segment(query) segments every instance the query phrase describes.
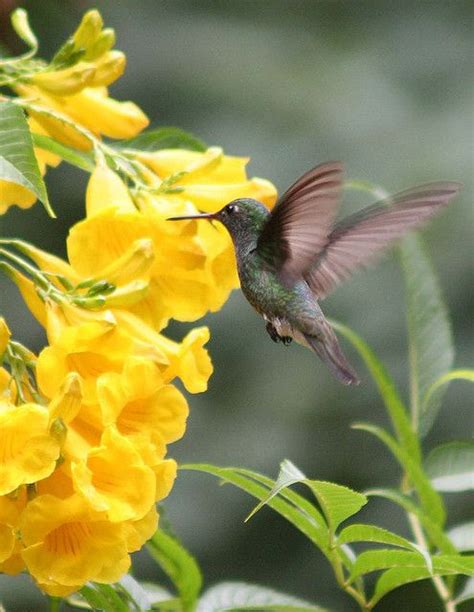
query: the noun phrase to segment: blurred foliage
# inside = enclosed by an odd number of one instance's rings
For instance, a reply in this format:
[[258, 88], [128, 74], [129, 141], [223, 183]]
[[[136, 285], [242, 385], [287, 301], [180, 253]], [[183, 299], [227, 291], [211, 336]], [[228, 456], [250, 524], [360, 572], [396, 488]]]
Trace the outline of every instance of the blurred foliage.
[[[114, 29], [132, 68], [112, 91], [121, 99], [134, 99], [155, 122], [185, 128], [209, 143], [220, 142], [230, 154], [251, 153], [251, 173], [270, 178], [281, 189], [311, 165], [329, 159], [343, 159], [349, 177], [375, 181], [391, 192], [425, 181], [441, 179], [461, 180], [466, 185], [463, 195], [424, 234], [451, 315], [459, 368], [468, 364], [472, 335], [469, 319], [472, 310], [472, 161], [472, 2], [363, 0], [359, 2], [177, 0], [172, 3], [149, 0], [105, 2], [23, 1], [42, 45], [41, 55], [52, 54], [56, 40], [67, 37], [85, 9], [97, 6]], [[307, 473], [361, 490], [376, 483], [397, 483], [397, 471], [375, 439], [349, 429], [355, 419], [387, 424], [373, 385], [367, 376], [359, 388], [344, 389], [332, 380], [308, 352], [293, 347], [286, 349], [269, 342], [261, 322], [237, 293], [222, 311], [206, 319], [214, 335], [210, 346], [216, 368], [209, 393], [193, 400], [188, 432], [174, 453], [182, 461], [206, 461], [219, 465], [243, 465], [272, 474], [277, 463], [287, 455]], [[334, 589], [328, 568], [313, 555], [310, 546], [277, 516], [264, 511], [247, 525], [241, 522], [250, 507], [247, 499], [232, 489], [223, 492], [188, 473], [181, 475], [165, 507], [175, 530], [198, 558], [209, 585], [228, 577], [280, 588], [337, 610], [352, 610], [350, 600]], [[374, 270], [357, 276], [322, 305], [327, 313], [351, 326], [373, 346], [397, 382], [405, 379], [407, 372], [404, 300], [400, 273], [392, 258]], [[83, 216], [85, 174], [62, 166], [48, 175], [49, 197], [62, 216], [52, 221], [38, 205], [27, 215], [16, 209], [1, 219], [1, 234], [16, 235], [62, 254], [68, 227]], [[472, 393], [466, 384], [449, 389], [440, 416], [426, 439], [430, 445], [449, 438], [466, 438], [466, 423], [472, 422]], [[35, 349], [43, 344], [36, 325], [13, 294], [4, 295], [5, 280], [0, 281], [2, 308], [19, 340]], [[381, 603], [379, 610], [436, 610], [437, 603], [429, 584], [399, 590]], [[402, 512], [382, 500], [361, 511], [362, 518], [409, 536]], [[42, 602], [22, 583], [21, 596], [9, 589], [3, 601], [9, 609], [41, 609]], [[449, 513], [454, 525], [468, 519], [468, 499], [457, 493], [456, 504], [447, 496]], [[0, 0], [2, 45], [18, 51], [3, 17], [14, 6], [12, 1]], [[136, 561], [138, 577], [155, 580], [156, 570], [144, 552]], [[364, 200], [347, 196], [343, 212], [356, 209]], [[7, 584], [2, 576], [0, 586], [3, 595]]]

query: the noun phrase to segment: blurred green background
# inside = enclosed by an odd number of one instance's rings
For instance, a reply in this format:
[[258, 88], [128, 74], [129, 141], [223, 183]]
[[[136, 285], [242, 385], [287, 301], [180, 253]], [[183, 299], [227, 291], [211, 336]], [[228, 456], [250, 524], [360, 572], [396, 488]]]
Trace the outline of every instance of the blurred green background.
[[[84, 10], [98, 6], [107, 25], [116, 29], [119, 48], [128, 55], [128, 71], [111, 89], [115, 98], [134, 100], [147, 112], [153, 125], [175, 125], [194, 133], [210, 144], [222, 145], [227, 153], [252, 156], [249, 173], [272, 180], [280, 191], [310, 166], [331, 159], [344, 160], [348, 177], [375, 181], [391, 192], [436, 179], [460, 180], [466, 186], [460, 198], [423, 233], [452, 316], [458, 366], [469, 366], [473, 332], [468, 319], [473, 310], [472, 275], [472, 117], [473, 4], [467, 1], [336, 1], [150, 0], [105, 2], [34, 0], [23, 2], [41, 42], [41, 54], [47, 58], [76, 27]], [[351, 348], [344, 348], [364, 379], [359, 388], [344, 388], [308, 351], [293, 345], [288, 349], [270, 342], [261, 320], [236, 291], [223, 309], [204, 320], [212, 330], [211, 351], [216, 369], [207, 394], [190, 397], [191, 410], [186, 437], [169, 450], [180, 463], [191, 461], [250, 467], [276, 477], [280, 460], [288, 457], [310, 477], [335, 481], [360, 490], [377, 486], [397, 486], [399, 468], [375, 439], [350, 428], [352, 422], [366, 419], [386, 426], [387, 420], [375, 387]], [[353, 603], [337, 589], [326, 562], [299, 533], [266, 508], [247, 524], [242, 521], [254, 503], [249, 497], [204, 475], [183, 472], [165, 505], [167, 520], [201, 563], [207, 586], [224, 579], [242, 580], [274, 587], [336, 610], [354, 610]], [[322, 304], [327, 314], [348, 324], [370, 343], [407, 394], [407, 355], [403, 286], [395, 252], [374, 269], [358, 275]], [[12, 209], [2, 220], [2, 234], [21, 237], [63, 255], [68, 227], [83, 216], [86, 176], [64, 164], [48, 172], [47, 181], [59, 220], [50, 220], [39, 205], [27, 212]], [[427, 446], [449, 439], [472, 435], [472, 395], [467, 384], [450, 388], [440, 417], [426, 440]], [[1, 306], [17, 338], [39, 351], [44, 338], [11, 287], [0, 278]], [[435, 611], [442, 608], [426, 583], [394, 591], [376, 610]], [[47, 603], [22, 578], [10, 581], [0, 578], [0, 600], [11, 610], [41, 610]], [[387, 503], [374, 499], [359, 517], [409, 535], [403, 514]], [[459, 495], [448, 497], [451, 524], [468, 519], [468, 499]], [[7, 24], [6, 13], [17, 4], [10, 0], [0, 0], [3, 42], [16, 52], [19, 48]], [[136, 576], [150, 580], [162, 578], [143, 552], [136, 557]], [[342, 211], [351, 211], [367, 201], [347, 193]], [[173, 325], [170, 332], [180, 338], [187, 326]]]

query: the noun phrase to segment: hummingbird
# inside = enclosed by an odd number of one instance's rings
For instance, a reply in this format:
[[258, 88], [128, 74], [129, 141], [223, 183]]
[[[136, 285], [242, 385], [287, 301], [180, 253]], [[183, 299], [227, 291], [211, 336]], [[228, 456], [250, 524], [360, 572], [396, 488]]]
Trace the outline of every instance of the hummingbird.
[[366, 207], [337, 222], [335, 220], [343, 186], [343, 165], [339, 162], [328, 162], [310, 169], [285, 191], [271, 212], [262, 203], [250, 198], [234, 199], [217, 212], [173, 217], [169, 221], [195, 219], [221, 222], [229, 232], [234, 246], [241, 288], [248, 301], [266, 322], [266, 329], [272, 340], [287, 345], [293, 340], [307, 347], [319, 356], [338, 380], [347, 385], [359, 385], [359, 378], [342, 351], [334, 331], [324, 316], [319, 303], [356, 270], [367, 265], [410, 230], [417, 228], [447, 205], [460, 189], [462, 184], [454, 182], [435, 182], [412, 188]]

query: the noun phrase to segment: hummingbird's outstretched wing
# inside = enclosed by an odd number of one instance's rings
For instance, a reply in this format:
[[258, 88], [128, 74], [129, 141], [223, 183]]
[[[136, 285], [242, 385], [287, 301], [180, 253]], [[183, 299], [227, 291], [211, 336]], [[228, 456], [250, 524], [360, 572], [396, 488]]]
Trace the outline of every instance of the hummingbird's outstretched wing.
[[418, 227], [447, 205], [463, 186], [458, 182], [437, 182], [416, 187], [402, 192], [385, 200], [365, 208], [349, 216], [336, 224], [329, 235], [327, 244], [314, 264], [304, 276], [315, 296], [319, 299], [324, 298], [357, 269], [370, 263], [387, 248], [410, 230]]
[[311, 264], [326, 244], [331, 227], [335, 217], [342, 187], [343, 165], [339, 162], [330, 162], [318, 166], [309, 171], [296, 181], [282, 196], [273, 210], [260, 235], [257, 247], [258, 253], [268, 265], [278, 272], [282, 280], [289, 285], [293, 284]]

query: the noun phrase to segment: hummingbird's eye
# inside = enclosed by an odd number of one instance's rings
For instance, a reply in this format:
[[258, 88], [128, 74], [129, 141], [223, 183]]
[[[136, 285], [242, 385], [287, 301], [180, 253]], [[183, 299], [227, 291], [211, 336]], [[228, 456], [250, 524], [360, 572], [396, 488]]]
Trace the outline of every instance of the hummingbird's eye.
[[237, 205], [233, 204], [229, 204], [226, 208], [226, 211], [230, 214], [236, 213], [239, 210]]

